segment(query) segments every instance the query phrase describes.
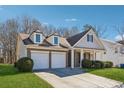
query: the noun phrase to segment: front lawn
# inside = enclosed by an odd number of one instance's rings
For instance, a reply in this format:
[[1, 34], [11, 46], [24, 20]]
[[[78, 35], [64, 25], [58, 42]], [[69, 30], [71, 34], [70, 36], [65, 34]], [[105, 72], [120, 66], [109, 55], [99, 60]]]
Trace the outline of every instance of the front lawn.
[[0, 88], [51, 88], [52, 86], [45, 81], [34, 74], [32, 73], [21, 73], [19, 72], [11, 65], [0, 64]]
[[124, 84], [124, 69], [118, 68], [106, 68], [102, 69], [85, 69], [86, 71], [92, 74], [94, 74], [100, 76], [106, 77], [112, 79], [123, 82]]

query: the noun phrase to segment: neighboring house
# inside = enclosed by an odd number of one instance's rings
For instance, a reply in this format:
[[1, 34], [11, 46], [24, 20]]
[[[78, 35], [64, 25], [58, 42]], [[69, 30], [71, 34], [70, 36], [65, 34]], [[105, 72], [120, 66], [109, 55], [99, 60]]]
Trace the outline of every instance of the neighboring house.
[[[48, 36], [45, 36], [42, 32], [38, 31], [35, 31], [30, 34], [25, 34], [21, 33], [18, 35], [17, 52], [17, 59], [21, 58], [22, 57], [27, 57], [25, 56], [31, 57], [34, 61], [34, 65], [33, 69], [39, 69], [58, 68], [63, 68], [70, 67], [72, 68], [77, 67], [81, 67], [81, 63], [83, 59], [94, 60], [100, 60], [109, 61], [113, 61], [115, 66], [118, 65], [120, 65], [120, 63], [124, 63], [123, 60], [119, 59], [121, 61], [117, 62], [119, 61], [114, 59], [117, 57], [124, 56], [124, 54], [115, 53], [119, 51], [115, 51], [116, 48], [121, 47], [121, 44], [114, 45], [113, 43], [111, 46], [111, 42], [107, 42], [106, 40], [102, 40], [98, 38], [95, 32], [91, 29], [90, 29], [86, 31], [85, 31], [68, 38], [68, 39], [62, 37], [56, 33], [54, 33]], [[113, 58], [113, 55], [117, 55], [115, 56]], [[113, 47], [112, 49], [110, 48]], [[106, 52], [106, 56], [105, 54]]]
[[106, 50], [104, 53], [98, 55], [97, 60], [108, 61], [112, 61], [115, 67], [116, 66], [120, 66], [121, 62], [122, 63], [124, 64], [124, 50], [121, 49], [124, 49], [124, 46], [121, 44], [113, 41], [102, 39], [101, 40]]
[[123, 55], [124, 53], [124, 40], [119, 40], [121, 41], [116, 41], [119, 43], [123, 45], [123, 46], [120, 47], [120, 50]]

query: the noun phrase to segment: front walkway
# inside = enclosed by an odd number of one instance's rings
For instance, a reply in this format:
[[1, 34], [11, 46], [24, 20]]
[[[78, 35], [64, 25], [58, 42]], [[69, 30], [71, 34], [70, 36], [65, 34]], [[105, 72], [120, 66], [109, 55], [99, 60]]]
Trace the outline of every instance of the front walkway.
[[123, 83], [121, 82], [109, 79], [102, 77], [87, 73], [84, 73], [82, 69], [77, 68], [73, 69], [68, 68], [64, 69], [60, 69], [48, 70], [44, 70], [37, 72], [34, 73], [48, 82], [52, 85], [54, 86], [52, 87], [61, 88], [107, 88], [118, 87]]

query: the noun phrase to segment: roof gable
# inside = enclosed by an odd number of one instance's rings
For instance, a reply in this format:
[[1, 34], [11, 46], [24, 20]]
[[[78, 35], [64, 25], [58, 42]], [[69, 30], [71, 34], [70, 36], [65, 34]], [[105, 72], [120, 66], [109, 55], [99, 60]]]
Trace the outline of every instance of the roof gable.
[[37, 30], [33, 31], [31, 34], [30, 32], [29, 39], [32, 35], [32, 34], [36, 33], [40, 33], [45, 37], [46, 37], [43, 32], [39, 30]]
[[55, 32], [47, 36], [45, 37], [48, 38], [52, 36], [57, 36], [62, 37], [56, 32]]
[[71, 44], [69, 45], [74, 46], [86, 33], [90, 31], [90, 29], [85, 31], [75, 35], [68, 38], [67, 37], [67, 41]]
[[[95, 31], [92, 29], [86, 33], [77, 43], [74, 43], [76, 44], [72, 47], [79, 48], [77, 47], [84, 48], [84, 47], [87, 48], [100, 49], [104, 50], [105, 49], [104, 46], [101, 41], [97, 36]], [[88, 33], [89, 35], [93, 35], [93, 42], [89, 42], [87, 41], [87, 37]]]

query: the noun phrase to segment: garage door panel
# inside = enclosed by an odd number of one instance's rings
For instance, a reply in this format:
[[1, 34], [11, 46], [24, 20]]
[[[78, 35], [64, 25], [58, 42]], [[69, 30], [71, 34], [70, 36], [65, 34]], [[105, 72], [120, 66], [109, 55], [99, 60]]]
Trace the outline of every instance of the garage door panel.
[[49, 68], [49, 52], [46, 52], [42, 51], [44, 52], [41, 51], [39, 52], [31, 52], [31, 57], [34, 61], [34, 64], [33, 69], [45, 69]]
[[52, 52], [51, 55], [51, 67], [54, 68], [65, 68], [66, 66], [66, 53], [64, 52]]

